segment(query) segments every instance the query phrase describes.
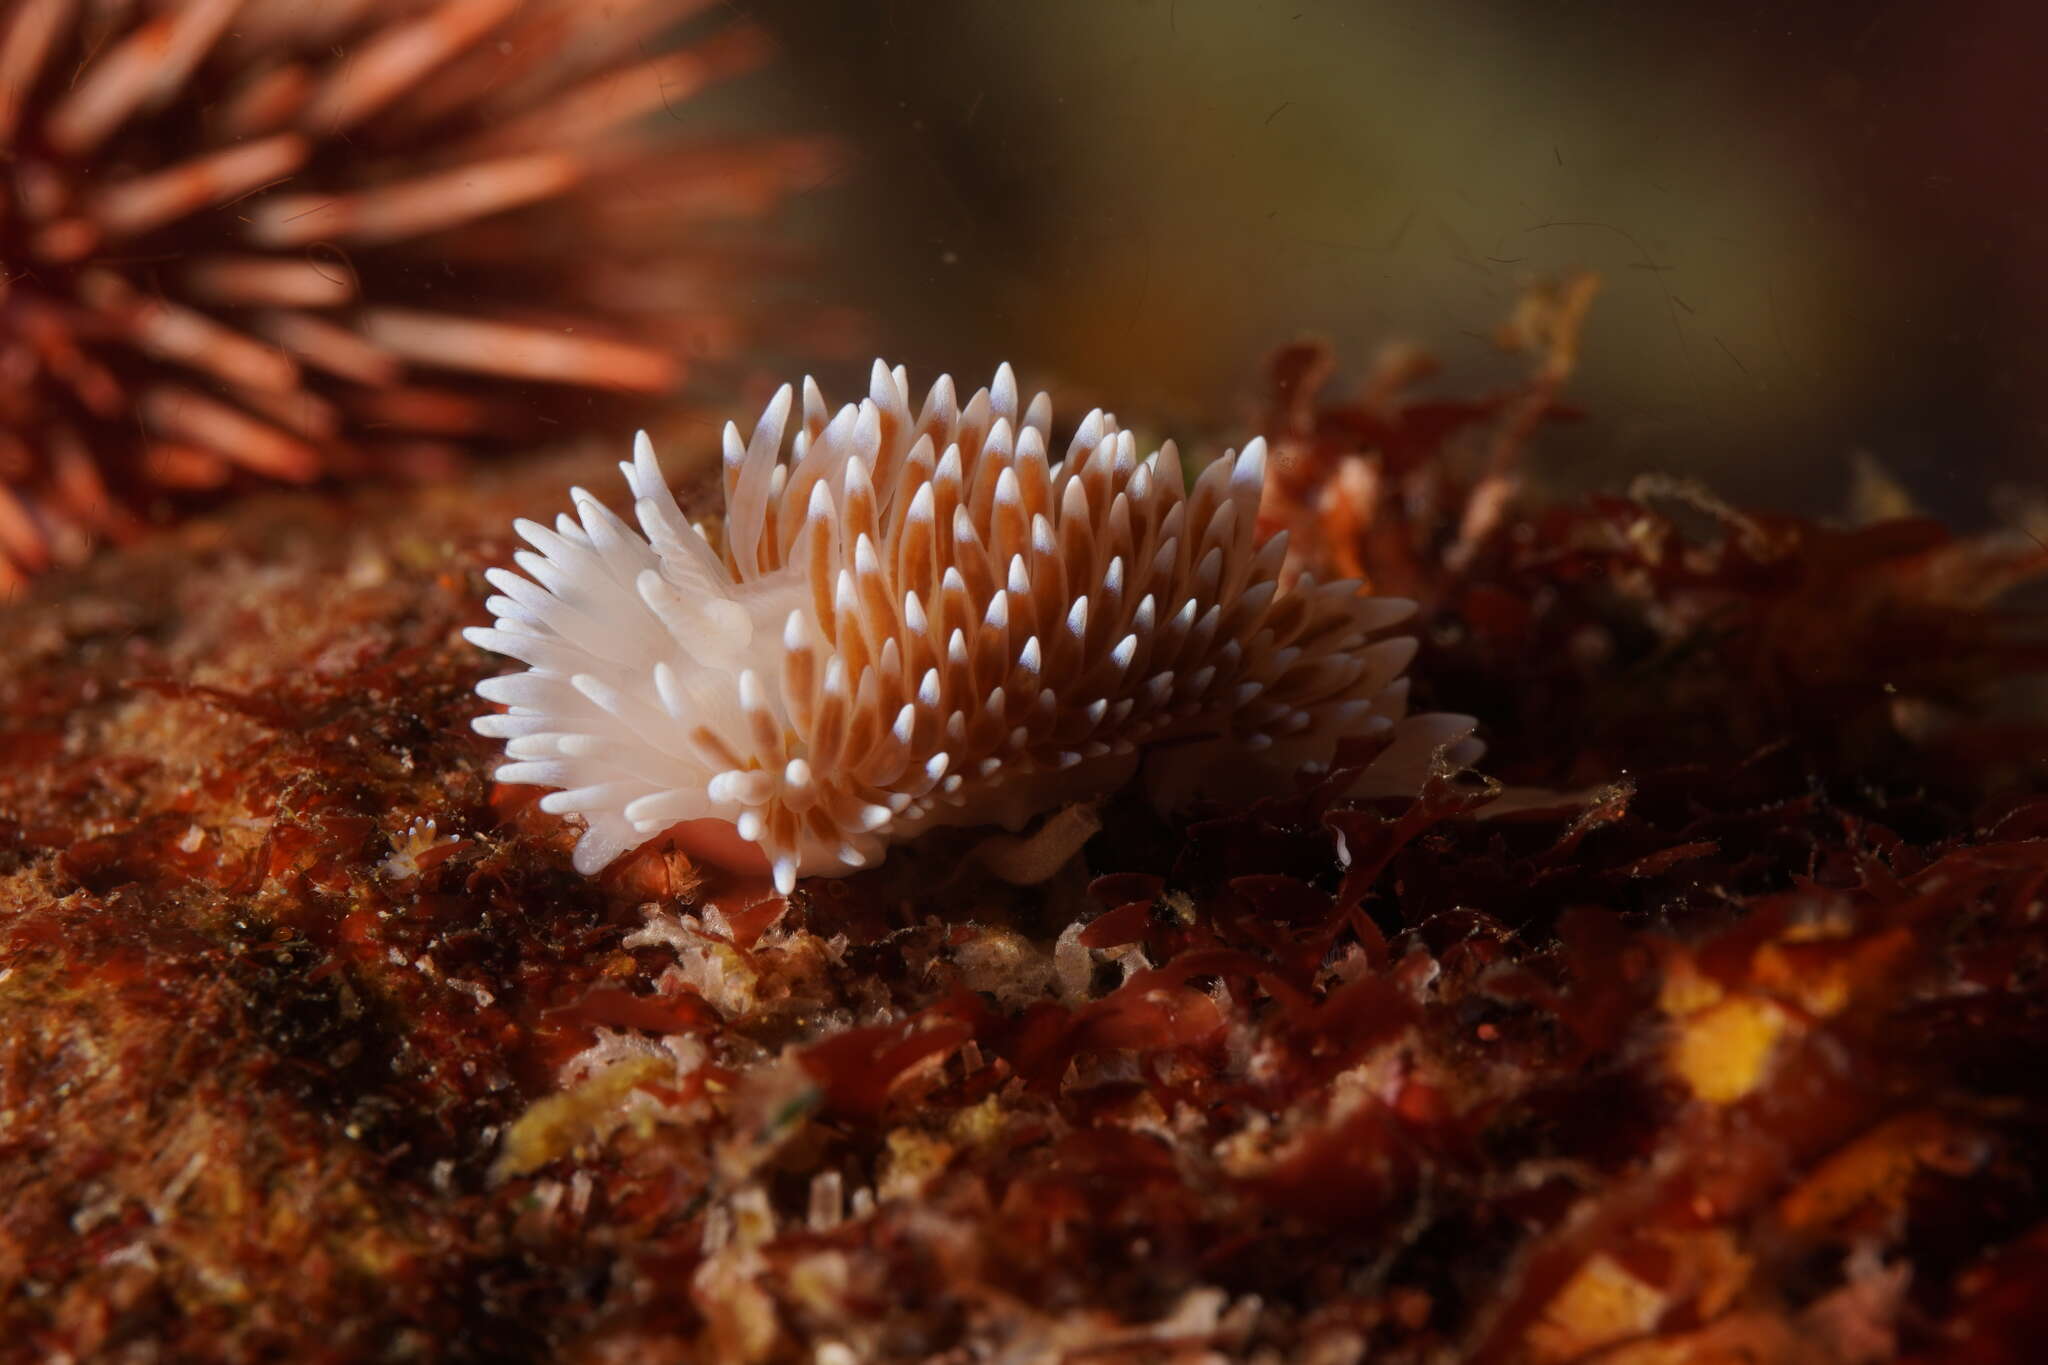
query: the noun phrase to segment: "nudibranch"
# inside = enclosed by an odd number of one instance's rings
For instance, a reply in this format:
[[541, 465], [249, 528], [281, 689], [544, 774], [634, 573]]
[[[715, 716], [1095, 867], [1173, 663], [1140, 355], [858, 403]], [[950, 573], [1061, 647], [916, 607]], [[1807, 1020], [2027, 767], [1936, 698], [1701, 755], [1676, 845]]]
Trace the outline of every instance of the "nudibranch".
[[573, 864], [588, 875], [660, 834], [717, 865], [771, 873], [785, 894], [800, 875], [842, 875], [879, 860], [886, 847], [935, 824], [1021, 824], [1040, 811], [1110, 791], [1133, 777], [1143, 749], [1167, 742], [1182, 774], [1249, 754], [1279, 772], [1328, 762], [1340, 737], [1393, 733], [1362, 782], [1366, 791], [1409, 790], [1438, 749], [1472, 750], [1467, 717], [1404, 714], [1414, 639], [1390, 632], [1412, 613], [1411, 603], [1368, 595], [1357, 581], [1282, 580], [1284, 535], [1258, 543], [1254, 524], [1267, 464], [1263, 440], [1210, 462], [1190, 481], [1171, 441], [1146, 458], [1109, 412], [1089, 412], [1058, 461], [1050, 456], [1051, 404], [1043, 393], [1024, 406], [1008, 365], [963, 405], [943, 375], [913, 413], [906, 371], [875, 363], [868, 399], [830, 411], [813, 381], [777, 392], [749, 439], [724, 428], [723, 526], [686, 520], [643, 432], [622, 466], [638, 531], [580, 487], [553, 529], [521, 519], [518, 572], [490, 569], [492, 627], [467, 630], [469, 641], [527, 666], [477, 685], [481, 696], [506, 708], [475, 720], [479, 733], [506, 741], [499, 781], [552, 788], [541, 807], [584, 822]]

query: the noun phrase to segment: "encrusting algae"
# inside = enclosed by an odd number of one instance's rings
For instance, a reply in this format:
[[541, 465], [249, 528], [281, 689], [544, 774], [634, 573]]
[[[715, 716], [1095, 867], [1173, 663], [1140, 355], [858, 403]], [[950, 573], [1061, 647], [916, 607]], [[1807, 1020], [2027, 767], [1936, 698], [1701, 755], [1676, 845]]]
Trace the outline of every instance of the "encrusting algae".
[[1351, 559], [1381, 592], [1416, 600], [1415, 707], [1485, 716], [1489, 775], [1582, 796], [1484, 817], [1494, 786], [1442, 762], [1406, 794], [1350, 796], [1381, 741], [1339, 744], [1327, 772], [1265, 799], [1159, 808], [1136, 783], [1092, 807], [1096, 827], [1062, 874], [1027, 888], [954, 855], [981, 836], [938, 828], [853, 875], [802, 880], [789, 896], [651, 841], [587, 877], [541, 788], [492, 781], [503, 754], [468, 731], [486, 661], [460, 637], [512, 547], [497, 528], [610, 467], [606, 460], [482, 470], [460, 488], [280, 497], [115, 553], [0, 610], [0, 1102], [0, 1338], [23, 1356], [740, 1362], [987, 1359], [1324, 1361], [2008, 1365], [2029, 1358], [2048, 1296], [2047, 778], [2039, 707], [2048, 622], [1992, 587], [2041, 577], [2048, 554], [2024, 533], [1961, 536], [1911, 517], [1826, 525], [1723, 507], [1667, 488], [1563, 502], [1531, 488], [1470, 514], [1515, 393], [1463, 405], [1390, 387], [1358, 405], [1294, 391], [1274, 435], [1270, 521], [1320, 520], [1305, 573]]

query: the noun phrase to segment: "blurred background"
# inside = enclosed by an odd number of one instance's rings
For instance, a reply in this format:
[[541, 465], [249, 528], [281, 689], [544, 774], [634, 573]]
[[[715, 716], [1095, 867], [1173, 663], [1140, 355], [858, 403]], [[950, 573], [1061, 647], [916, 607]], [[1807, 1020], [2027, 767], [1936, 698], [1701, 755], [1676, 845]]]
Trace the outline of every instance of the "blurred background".
[[1488, 339], [1525, 283], [1581, 265], [1604, 277], [1572, 394], [1592, 420], [1545, 433], [1541, 469], [1566, 487], [1613, 486], [1646, 469], [1696, 475], [1743, 501], [1815, 513], [1840, 506], [1860, 452], [1940, 516], [1978, 524], [2018, 485], [2041, 486], [2048, 426], [2048, 227], [2047, 5], [2031, 0], [1960, 3], [1563, 3], [1550, 0], [765, 0], [743, 7], [781, 34], [794, 119], [844, 135], [859, 161], [823, 223], [831, 288], [871, 311], [874, 348], [925, 375], [981, 375], [1008, 357], [1025, 379], [1221, 439], [1242, 438], [1273, 346], [1308, 332], [1337, 342], [1341, 385], [1389, 338], [1424, 342], [1447, 362], [1441, 390], [1471, 395], [1513, 372]]

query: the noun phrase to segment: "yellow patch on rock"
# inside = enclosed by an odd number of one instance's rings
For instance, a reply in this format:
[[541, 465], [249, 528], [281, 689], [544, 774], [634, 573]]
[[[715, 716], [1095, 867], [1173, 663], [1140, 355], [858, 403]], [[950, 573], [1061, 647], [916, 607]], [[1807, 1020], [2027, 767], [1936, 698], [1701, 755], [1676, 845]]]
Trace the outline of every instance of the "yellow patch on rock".
[[1574, 1360], [1590, 1352], [1653, 1331], [1667, 1305], [1667, 1295], [1605, 1254], [1595, 1254], [1584, 1262], [1548, 1305], [1541, 1318], [1529, 1328], [1525, 1343], [1529, 1359], [1537, 1365]]
[[500, 1179], [527, 1174], [586, 1145], [599, 1141], [617, 1126], [620, 1105], [639, 1083], [672, 1073], [672, 1064], [663, 1058], [644, 1057], [618, 1063], [565, 1092], [536, 1100], [508, 1129], [492, 1175]]
[[1677, 1020], [1677, 1031], [1666, 1056], [1671, 1069], [1700, 1099], [1719, 1104], [1733, 1103], [1750, 1093], [1761, 1081], [1778, 1042], [1789, 1021], [1784, 1011], [1771, 1001], [1749, 996], [1734, 996]]

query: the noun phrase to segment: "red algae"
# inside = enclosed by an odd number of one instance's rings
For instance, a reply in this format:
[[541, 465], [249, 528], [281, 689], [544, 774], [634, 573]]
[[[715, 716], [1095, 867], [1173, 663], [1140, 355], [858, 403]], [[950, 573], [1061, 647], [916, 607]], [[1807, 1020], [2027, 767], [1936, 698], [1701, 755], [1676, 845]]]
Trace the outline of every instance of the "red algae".
[[2044, 623], [1997, 594], [2045, 568], [2037, 544], [1902, 521], [1847, 527], [1759, 516], [1674, 488], [1555, 504], [1526, 488], [1520, 451], [1560, 400], [1579, 305], [1565, 288], [1520, 316], [1537, 358], [1528, 385], [1470, 405], [1411, 398], [1412, 353], [1360, 414], [1316, 397], [1312, 352], [1281, 362], [1295, 421], [1268, 519], [1314, 530], [1310, 564], [1354, 564], [1423, 605], [1417, 701], [1486, 717], [1484, 776], [1440, 764], [1418, 797], [1360, 804], [1341, 795], [1376, 751], [1359, 743], [1289, 796], [1162, 817], [1135, 795], [1110, 800], [1079, 859], [1029, 888], [986, 874], [969, 831], [938, 831], [861, 874], [776, 895], [654, 843], [593, 880], [570, 869], [574, 830], [488, 777], [493, 755], [466, 727], [487, 659], [462, 645], [510, 514], [550, 503], [569, 470], [496, 470], [464, 490], [280, 499], [134, 547], [1, 609], [0, 715], [0, 1354], [434, 1359], [1706, 1362], [2020, 1361], [2048, 1300], [2048, 1077], [2047, 754], [2023, 689], [2043, 670]]

